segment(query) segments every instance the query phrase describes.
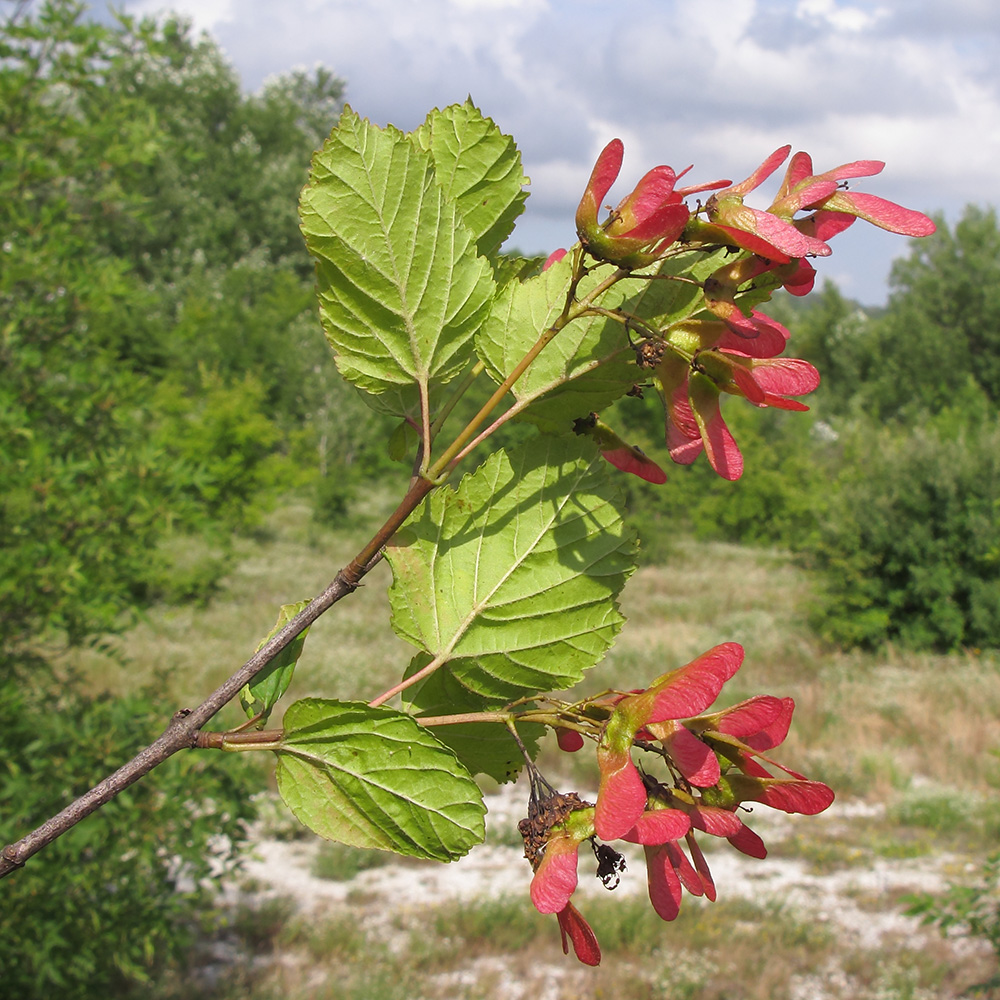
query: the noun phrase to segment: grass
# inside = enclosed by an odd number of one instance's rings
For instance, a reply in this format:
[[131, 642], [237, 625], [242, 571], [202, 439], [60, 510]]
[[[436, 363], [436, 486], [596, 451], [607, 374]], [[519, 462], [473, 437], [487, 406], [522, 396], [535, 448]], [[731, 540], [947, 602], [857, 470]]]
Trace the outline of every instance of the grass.
[[266, 937], [243, 926], [239, 934], [257, 955], [280, 952], [280, 961], [244, 963], [235, 967], [223, 986], [207, 987], [189, 983], [185, 994], [174, 981], [152, 987], [157, 1000], [184, 996], [198, 1000], [381, 1000], [483, 1000], [487, 998], [540, 996], [589, 1000], [626, 997], [642, 1000], [791, 1000], [806, 997], [834, 1000], [931, 1000], [959, 996], [965, 986], [987, 978], [982, 961], [968, 954], [958, 966], [940, 941], [916, 945], [905, 937], [889, 940], [878, 953], [841, 944], [829, 928], [783, 904], [740, 901], [688, 906], [672, 924], [663, 924], [637, 899], [587, 901], [586, 912], [603, 945], [604, 961], [599, 969], [585, 969], [559, 953], [555, 918], [539, 916], [521, 900], [500, 898], [462, 907], [424, 908], [395, 918], [397, 938], [362, 925], [350, 910], [326, 910], [306, 920], [292, 916], [280, 931], [271, 926], [280, 901], [262, 909], [262, 918], [270, 929]]
[[502, 896], [494, 899], [485, 899], [460, 908], [431, 908], [410, 919], [409, 923], [414, 926], [410, 933], [409, 953], [420, 969], [442, 969], [483, 954], [499, 952], [508, 955], [531, 948], [555, 920], [539, 915], [533, 908], [525, 906], [523, 897]]
[[[310, 507], [295, 503], [274, 513], [265, 526], [264, 541], [240, 540], [237, 561], [221, 585], [219, 595], [206, 606], [156, 606], [120, 642], [121, 659], [116, 660], [85, 650], [71, 653], [67, 662], [85, 672], [97, 690], [131, 691], [155, 680], [169, 700], [181, 706], [196, 703], [243, 663], [273, 626], [280, 606], [319, 594], [380, 523], [386, 503], [376, 497], [365, 516], [350, 517], [341, 531], [321, 528], [310, 520]], [[361, 588], [312, 626], [296, 675], [295, 690], [297, 697], [370, 698], [396, 681], [413, 650], [387, 629], [389, 568], [384, 562], [372, 571]], [[223, 718], [226, 725], [238, 722], [238, 709], [230, 707]], [[280, 709], [271, 719], [280, 724]]]
[[[775, 837], [762, 830], [774, 861], [800, 862], [816, 875], [866, 870], [877, 863], [934, 858], [945, 850], [974, 863], [1000, 835], [1000, 661], [995, 654], [846, 653], [822, 647], [805, 624], [810, 579], [781, 552], [677, 541], [668, 567], [646, 566], [631, 578], [621, 602], [629, 621], [610, 655], [580, 686], [579, 691], [639, 687], [721, 641], [739, 641], [747, 648], [746, 662], [724, 691], [723, 705], [761, 692], [793, 696], [797, 704], [792, 730], [777, 759], [832, 785], [841, 801], [862, 800], [885, 808], [849, 818], [793, 818]], [[149, 1000], [173, 997], [321, 1000], [512, 996], [665, 998], [672, 1000], [769, 1000], [809, 997], [908, 1000], [953, 996], [992, 974], [975, 953], [958, 964], [946, 941], [887, 941], [876, 951], [838, 941], [831, 928], [789, 908], [724, 896], [711, 907], [687, 900], [677, 921], [667, 926], [653, 916], [643, 896], [588, 899], [584, 908], [604, 947], [605, 963], [593, 972], [561, 956], [556, 920], [533, 912], [519, 883], [508, 898], [480, 900], [473, 905], [375, 913], [376, 898], [350, 888], [342, 908], [305, 919], [279, 902], [235, 911], [228, 931], [244, 954], [268, 956], [267, 962], [245, 962], [227, 985], [179, 979], [158, 985]], [[216, 598], [206, 606], [157, 607], [123, 638], [118, 662], [90, 652], [76, 654], [71, 664], [87, 673], [95, 689], [131, 690], [156, 681], [169, 708], [195, 703], [246, 658], [272, 625], [279, 605], [318, 593], [376, 525], [386, 504], [376, 496], [338, 529], [318, 529], [305, 507], [291, 505], [273, 515], [263, 539], [243, 545]], [[293, 695], [369, 699], [396, 681], [413, 653], [388, 627], [388, 566], [380, 565], [361, 588], [313, 626], [297, 671]], [[597, 786], [592, 747], [564, 756], [549, 743], [539, 760], [548, 775], [587, 794]], [[346, 880], [385, 857], [324, 844], [313, 869], [320, 877]], [[290, 839], [309, 835], [280, 809], [265, 822], [269, 835]], [[490, 845], [519, 849], [520, 840], [512, 824], [489, 829]], [[229, 709], [221, 725], [238, 721], [238, 711]], [[515, 980], [523, 993], [501, 992]], [[897, 905], [875, 897], [866, 906]]]
[[[586, 970], [558, 954], [558, 932], [554, 918], [541, 917], [519, 900], [498, 899], [461, 908], [427, 908], [398, 921], [408, 932], [403, 948], [389, 948], [382, 939], [365, 931], [344, 911], [308, 921], [291, 920], [282, 938], [284, 960], [240, 979], [239, 989], [217, 994], [220, 998], [243, 996], [251, 1000], [281, 996], [296, 1000], [339, 1000], [367, 996], [382, 1000], [409, 995], [431, 1000], [542, 995], [560, 997], [604, 998], [622, 996], [660, 1000], [778, 1000], [795, 996], [825, 996], [863, 1000], [917, 1000], [948, 995], [959, 979], [939, 947], [917, 949], [896, 941], [876, 957], [860, 949], [842, 949], [829, 929], [784, 906], [741, 901], [689, 907], [674, 924], [664, 925], [639, 900], [591, 901], [586, 912], [602, 943], [605, 961], [597, 970]], [[802, 992], [812, 979], [824, 992]], [[834, 958], [843, 971], [834, 976]], [[521, 990], [510, 992], [515, 980]]]
[[392, 862], [395, 858], [386, 852], [374, 849], [366, 850], [324, 840], [320, 845], [312, 866], [312, 873], [316, 877], [338, 881], [349, 881], [362, 871], [380, 867]]
[[[794, 696], [797, 705], [792, 731], [780, 754], [846, 794], [883, 801], [907, 786], [913, 775], [962, 791], [988, 794], [1000, 786], [1000, 657], [993, 654], [940, 656], [889, 651], [876, 655], [827, 650], [808, 631], [805, 609], [810, 579], [780, 552], [752, 550], [721, 543], [677, 542], [671, 567], [644, 567], [629, 581], [621, 602], [629, 621], [609, 655], [578, 688], [578, 692], [638, 687], [721, 641], [740, 641], [748, 651], [743, 667], [723, 693], [719, 706], [762, 692]], [[380, 520], [385, 503], [373, 503], [369, 514], [350, 519], [342, 530], [318, 529], [305, 506], [288, 506], [271, 516], [266, 542], [241, 542], [240, 558], [209, 606], [156, 607], [122, 639], [120, 661], [87, 650], [73, 653], [73, 664], [87, 674], [95, 688], [125, 692], [155, 681], [170, 704], [195, 703], [241, 663], [272, 626], [280, 604], [318, 594]], [[388, 626], [388, 565], [377, 565], [359, 591], [339, 604], [313, 626], [295, 677], [294, 695], [370, 699], [396, 681], [412, 655], [412, 647], [395, 637]], [[226, 718], [238, 721], [236, 708]]]

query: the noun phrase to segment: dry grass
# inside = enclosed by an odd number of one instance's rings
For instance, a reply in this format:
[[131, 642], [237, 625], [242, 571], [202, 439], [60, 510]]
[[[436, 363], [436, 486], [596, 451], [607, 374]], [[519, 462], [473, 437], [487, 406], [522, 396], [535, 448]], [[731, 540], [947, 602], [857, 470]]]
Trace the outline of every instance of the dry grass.
[[[404, 911], [395, 918], [396, 944], [359, 924], [350, 910], [331, 910], [307, 920], [292, 918], [279, 928], [271, 918], [283, 903], [269, 905], [255, 930], [244, 913], [234, 929], [245, 945], [249, 929], [256, 954], [273, 958], [237, 968], [225, 987], [201, 994], [214, 1000], [356, 1000], [457, 1000], [525, 1000], [542, 997], [558, 1000], [605, 1000], [622, 997], [650, 1000], [919, 1000], [954, 997], [990, 973], [983, 955], [968, 952], [959, 962], [946, 942], [897, 936], [886, 939], [878, 952], [843, 945], [828, 926], [781, 904], [737, 901], [688, 906], [669, 928], [650, 916], [647, 904], [637, 899], [589, 901], [586, 912], [602, 943], [604, 961], [598, 969], [588, 969], [561, 955], [555, 919], [538, 915], [520, 899], [499, 898], [468, 906]], [[260, 927], [270, 928], [270, 938], [260, 935]]]
[[[579, 687], [579, 691], [639, 687], [721, 641], [739, 641], [747, 650], [745, 664], [723, 693], [722, 701], [730, 703], [760, 692], [794, 696], [797, 706], [793, 729], [780, 755], [851, 795], [886, 800], [918, 778], [983, 794], [1000, 786], [1000, 760], [992, 753], [1000, 744], [1000, 661], [995, 654], [940, 656], [894, 651], [869, 655], [824, 649], [805, 626], [810, 579], [783, 554], [716, 543], [678, 543], [670, 567], [644, 567], [628, 582], [621, 604], [629, 620], [612, 652]], [[120, 662], [89, 652], [75, 654], [74, 663], [88, 674], [95, 687], [123, 692], [156, 681], [172, 706], [195, 704], [249, 655], [274, 622], [278, 605], [318, 594], [376, 525], [385, 503], [374, 502], [367, 517], [357, 517], [339, 531], [324, 531], [310, 524], [306, 507], [290, 505], [273, 516], [265, 543], [244, 543], [240, 558], [217, 598], [206, 607], [155, 608], [122, 639]], [[294, 683], [295, 696], [369, 699], [396, 681], [414, 652], [388, 628], [388, 567], [383, 563], [370, 574], [365, 585], [313, 625]]]
[[[368, 538], [381, 519], [385, 503], [372, 503], [367, 516], [353, 517], [341, 531], [327, 531], [311, 523], [309, 509], [303, 504], [283, 508], [270, 519], [264, 542], [241, 541], [238, 562], [209, 606], [155, 607], [121, 639], [118, 661], [87, 651], [74, 653], [71, 663], [86, 672], [95, 688], [126, 692], [155, 681], [174, 706], [196, 703], [243, 663], [273, 626], [279, 606], [318, 595]], [[312, 627], [296, 676], [294, 691], [298, 697], [371, 698], [395, 682], [414, 651], [388, 628], [388, 565], [377, 565], [357, 592], [341, 602]]]

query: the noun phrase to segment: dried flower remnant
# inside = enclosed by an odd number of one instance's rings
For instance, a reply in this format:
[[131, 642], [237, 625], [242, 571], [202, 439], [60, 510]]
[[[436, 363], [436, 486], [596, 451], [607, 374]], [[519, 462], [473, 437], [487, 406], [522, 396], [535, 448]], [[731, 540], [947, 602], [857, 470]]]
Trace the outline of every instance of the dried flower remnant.
[[564, 954], [568, 952], [568, 942], [572, 943], [576, 956], [585, 964], [595, 966], [600, 963], [601, 953], [596, 937], [582, 914], [571, 904], [570, 899], [577, 886], [578, 849], [581, 843], [593, 836], [593, 807], [574, 793], [562, 794], [555, 791], [526, 757], [531, 778], [531, 790], [527, 817], [517, 825], [525, 846], [525, 854], [534, 872], [529, 891], [533, 905], [540, 913], [555, 913], [559, 924]]

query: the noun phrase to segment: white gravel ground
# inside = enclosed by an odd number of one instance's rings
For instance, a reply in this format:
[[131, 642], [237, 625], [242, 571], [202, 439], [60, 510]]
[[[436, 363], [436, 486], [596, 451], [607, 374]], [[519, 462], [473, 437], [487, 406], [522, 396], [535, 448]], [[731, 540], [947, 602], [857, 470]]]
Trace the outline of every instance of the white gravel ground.
[[[806, 861], [778, 857], [759, 860], [746, 857], [720, 841], [716, 846], [710, 837], [701, 836], [721, 899], [741, 896], [761, 902], [773, 898], [821, 922], [833, 924], [857, 947], [876, 948], [884, 935], [892, 933], [922, 934], [917, 921], [903, 915], [889, 900], [901, 891], [938, 890], [945, 884], [940, 871], [953, 860], [945, 856], [896, 860], [876, 859], [867, 867], [856, 866], [822, 875], [811, 873]], [[304, 912], [357, 899], [390, 901], [394, 906], [416, 907], [495, 896], [524, 894], [526, 904], [530, 870], [519, 848], [483, 845], [452, 864], [404, 861], [360, 872], [349, 881], [331, 881], [310, 873], [319, 845], [315, 842], [261, 839], [244, 871], [265, 893], [292, 897]], [[514, 827], [525, 811], [526, 787], [520, 782], [486, 796], [489, 826]], [[792, 833], [808, 834], [809, 817], [787, 816], [762, 807], [755, 810], [750, 824], [771, 845]], [[642, 854], [633, 848], [626, 853], [630, 867], [615, 893], [646, 893]], [[826, 822], [879, 813], [881, 806], [837, 802], [824, 815]], [[605, 892], [597, 879], [587, 878], [587, 860], [581, 852], [580, 898]], [[387, 912], [393, 907], [370, 905], [365, 910]], [[698, 901], [687, 896], [683, 905], [698, 905]], [[880, 895], [887, 899], [884, 909], [876, 905]]]

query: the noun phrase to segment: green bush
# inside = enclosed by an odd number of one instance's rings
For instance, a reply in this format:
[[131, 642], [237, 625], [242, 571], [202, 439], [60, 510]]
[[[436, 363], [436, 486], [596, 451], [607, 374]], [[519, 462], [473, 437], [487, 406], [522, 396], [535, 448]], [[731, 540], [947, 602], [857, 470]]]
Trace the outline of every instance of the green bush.
[[335, 435], [312, 428], [329, 401], [322, 389], [334, 363], [311, 311], [313, 267], [299, 232], [295, 205], [311, 154], [335, 120], [344, 84], [325, 70], [279, 77], [248, 98], [216, 43], [174, 19], [158, 21], [115, 16], [97, 25], [77, 0], [48, 0], [18, 8], [0, 27], [0, 162], [18, 166], [0, 172], [0, 371], [0, 464], [4, 478], [0, 509], [0, 648], [20, 648], [43, 639], [78, 643], [123, 627], [130, 612], [156, 595], [205, 595], [223, 565], [208, 563], [178, 577], [162, 553], [179, 530], [205, 535], [214, 549], [236, 530], [253, 528], [274, 487], [304, 484], [315, 465], [337, 461], [318, 447]]
[[996, 647], [1000, 640], [1000, 423], [996, 418], [963, 419], [948, 410], [926, 428], [894, 429], [860, 428], [848, 448], [839, 478], [830, 485], [819, 528], [802, 548], [807, 561], [820, 571], [823, 583], [821, 601], [813, 620], [820, 634], [842, 644], [871, 646], [890, 640], [912, 648]]
[[174, 379], [165, 380], [156, 392], [155, 407], [161, 415], [153, 439], [161, 454], [161, 466], [172, 470], [164, 488], [170, 491], [172, 507], [181, 513], [181, 523], [197, 525], [203, 518], [223, 529], [245, 529], [255, 526], [280, 487], [292, 485], [295, 475], [290, 463], [274, 450], [281, 433], [265, 411], [265, 389], [252, 374], [230, 383], [215, 372], [202, 370], [199, 391], [189, 396]]
[[349, 508], [357, 493], [357, 485], [352, 479], [348, 468], [340, 467], [317, 479], [314, 497], [313, 519], [316, 523], [329, 527], [338, 527], [347, 516]]
[[[0, 966], [3, 970], [2, 994], [22, 1000], [89, 1000], [127, 995], [185, 953], [198, 933], [198, 921], [212, 915], [219, 876], [234, 866], [253, 812], [246, 767], [187, 754], [172, 759], [28, 861], [26, 867], [3, 880], [0, 914]], [[0, 840], [15, 841], [121, 764], [163, 727], [166, 713], [149, 695], [93, 699], [83, 696], [72, 682], [64, 682], [57, 693], [44, 692], [26, 680], [0, 684], [5, 723], [0, 729]]]
[[141, 422], [134, 417], [140, 389], [129, 379], [95, 367], [90, 373], [70, 363], [57, 374], [9, 358], [0, 392], [0, 460], [4, 481], [0, 508], [0, 648], [20, 645], [49, 630], [58, 629], [74, 644], [92, 635], [112, 631], [143, 589], [149, 573], [161, 569], [154, 548], [163, 528], [162, 492], [153, 450], [143, 438]]

